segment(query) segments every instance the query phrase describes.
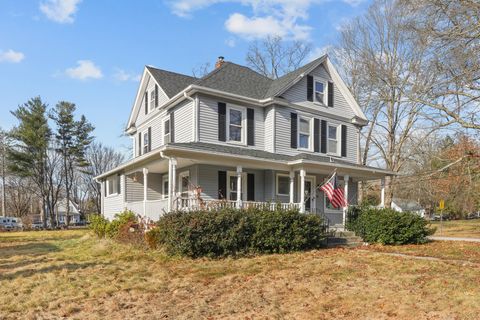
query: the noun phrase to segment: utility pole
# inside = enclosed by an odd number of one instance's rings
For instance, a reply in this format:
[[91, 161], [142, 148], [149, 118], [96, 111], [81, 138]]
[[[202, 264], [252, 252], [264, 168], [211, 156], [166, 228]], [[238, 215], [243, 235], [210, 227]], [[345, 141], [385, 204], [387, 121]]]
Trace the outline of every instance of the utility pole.
[[2, 187], [2, 204], [1, 202], [2, 210], [2, 214], [5, 218], [6, 214], [6, 192], [5, 188], [6, 184], [5, 182], [6, 170], [5, 171], [6, 164], [6, 160], [5, 162], [6, 156], [6, 137], [4, 133], [0, 131], [0, 139], [1, 157], [2, 155], [1, 163], [1, 167]]

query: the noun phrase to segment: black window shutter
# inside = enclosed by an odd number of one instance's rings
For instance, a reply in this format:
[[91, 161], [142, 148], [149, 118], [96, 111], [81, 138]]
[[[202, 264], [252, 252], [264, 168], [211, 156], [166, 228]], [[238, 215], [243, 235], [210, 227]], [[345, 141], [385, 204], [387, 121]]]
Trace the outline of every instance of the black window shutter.
[[313, 132], [314, 138], [314, 152], [320, 152], [320, 120], [315, 118], [314, 121], [314, 134]]
[[145, 115], [148, 114], [148, 92], [145, 92], [145, 98], [144, 96], [145, 104]]
[[328, 105], [329, 107], [333, 107], [334, 105], [334, 87], [333, 82], [328, 82], [328, 89], [327, 87], [328, 95]]
[[218, 171], [218, 199], [226, 199], [227, 182], [227, 178], [226, 171]]
[[158, 100], [158, 86], [159, 85], [155, 84], [155, 108], [159, 107], [158, 106], [159, 101]]
[[142, 153], [141, 148], [142, 141], [141, 141], [142, 139], [140, 131], [138, 134], [138, 147], [137, 151], [138, 149], [137, 153], [139, 157]]
[[321, 153], [327, 153], [327, 123], [325, 120], [321, 120]]
[[313, 76], [307, 75], [307, 100], [313, 102]]
[[345, 125], [341, 125], [341, 156], [343, 157], [347, 157], [347, 126]]
[[254, 109], [250, 108], [248, 108], [247, 111], [247, 145], [252, 146], [254, 145]]
[[298, 137], [297, 132], [297, 114], [295, 113], [291, 113], [291, 148], [297, 149], [297, 141]]
[[226, 104], [221, 102], [218, 102], [218, 140], [221, 141], [226, 141]]
[[247, 201], [255, 201], [255, 175], [251, 173], [248, 173], [247, 176]]
[[152, 143], [151, 138], [152, 137], [151, 132], [151, 127], [149, 127], [148, 130], [148, 151], [151, 151], [151, 147]]
[[172, 110], [170, 114], [170, 142], [173, 143], [175, 142], [175, 133], [174, 128], [175, 130], [174, 119], [174, 111]]

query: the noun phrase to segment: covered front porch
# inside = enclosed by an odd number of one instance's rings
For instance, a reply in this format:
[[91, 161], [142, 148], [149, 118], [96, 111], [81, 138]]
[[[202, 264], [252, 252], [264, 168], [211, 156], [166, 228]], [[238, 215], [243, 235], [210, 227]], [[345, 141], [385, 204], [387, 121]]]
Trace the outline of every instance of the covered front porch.
[[257, 157], [241, 157], [233, 155], [209, 153], [180, 149], [162, 151], [153, 158], [124, 170], [121, 181], [124, 192], [124, 207], [153, 220], [157, 220], [166, 212], [177, 210], [192, 210], [197, 209], [210, 210], [227, 207], [238, 208], [263, 207], [272, 208], [297, 208], [302, 212], [312, 212], [321, 214], [329, 221], [330, 225], [342, 226], [345, 221], [345, 209], [334, 209], [319, 187], [336, 169], [339, 179], [339, 183], [343, 189], [349, 204], [357, 204], [358, 181], [383, 179], [385, 175], [381, 170], [377, 171], [359, 166], [337, 162], [333, 159], [329, 162], [302, 159], [291, 161], [274, 161]]

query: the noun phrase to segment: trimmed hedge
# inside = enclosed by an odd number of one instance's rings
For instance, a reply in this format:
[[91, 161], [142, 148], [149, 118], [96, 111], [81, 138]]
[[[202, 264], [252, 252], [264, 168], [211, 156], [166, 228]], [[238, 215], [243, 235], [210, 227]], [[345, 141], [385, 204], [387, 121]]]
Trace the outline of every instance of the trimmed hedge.
[[166, 250], [169, 254], [180, 255], [196, 258], [201, 257], [219, 257], [261, 253], [281, 253], [319, 248], [323, 245], [326, 233], [321, 216], [313, 214], [301, 214], [295, 210], [278, 210], [272, 211], [260, 209], [239, 210], [233, 209], [223, 209], [215, 211], [171, 212], [160, 218], [158, 226], [152, 234]]
[[429, 228], [427, 221], [415, 213], [409, 212], [399, 212], [387, 208], [379, 209], [371, 207], [361, 206], [349, 208], [347, 219], [347, 229], [353, 231], [365, 241], [371, 243], [378, 243], [386, 245], [415, 244], [425, 243], [428, 236], [434, 233], [435, 229]]

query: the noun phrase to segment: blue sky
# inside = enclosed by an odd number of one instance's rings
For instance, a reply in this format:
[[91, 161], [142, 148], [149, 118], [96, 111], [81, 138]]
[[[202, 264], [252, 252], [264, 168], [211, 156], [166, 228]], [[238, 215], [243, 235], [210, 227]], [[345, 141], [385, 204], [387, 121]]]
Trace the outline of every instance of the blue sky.
[[250, 42], [271, 35], [280, 35], [287, 39], [300, 39], [311, 43], [315, 49], [311, 58], [321, 54], [324, 49], [335, 42], [342, 24], [365, 11], [369, 0], [245, 0], [239, 1], [217, 0], [192, 0], [170, 1], [155, 0], [129, 1], [107, 0], [0, 0], [0, 128], [10, 129], [16, 122], [10, 111], [31, 97], [40, 95], [51, 107], [61, 100], [76, 102], [79, 114], [85, 114], [94, 125], [97, 139], [120, 150], [122, 146], [130, 143], [129, 139], [120, 137], [130, 112], [137, 88], [139, 76], [146, 64], [160, 68], [191, 75], [193, 69], [206, 62], [214, 63], [217, 56], [222, 55], [228, 60], [245, 65], [245, 55]]

